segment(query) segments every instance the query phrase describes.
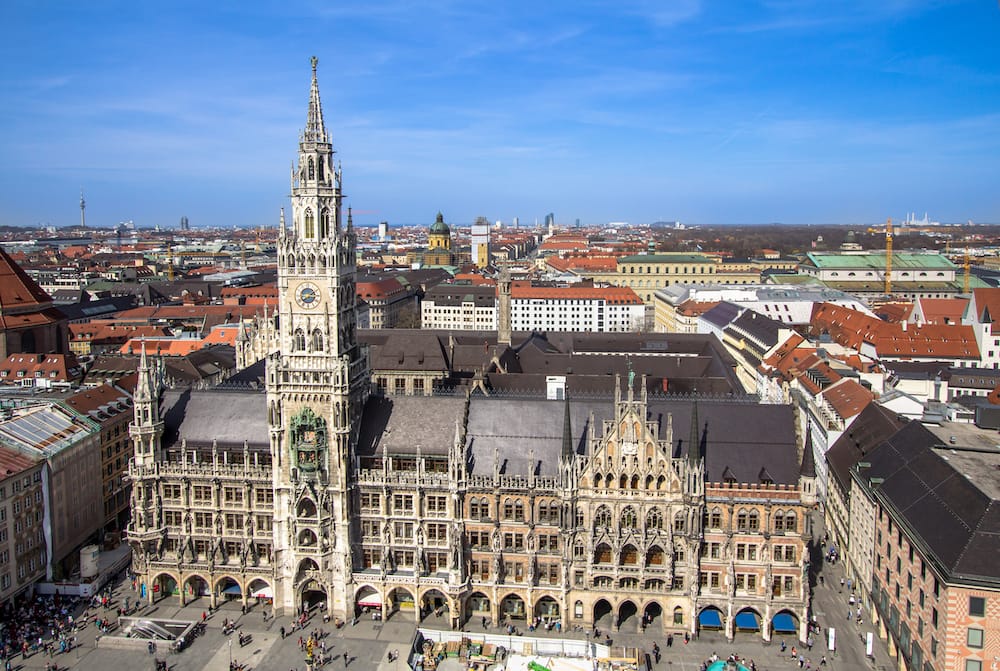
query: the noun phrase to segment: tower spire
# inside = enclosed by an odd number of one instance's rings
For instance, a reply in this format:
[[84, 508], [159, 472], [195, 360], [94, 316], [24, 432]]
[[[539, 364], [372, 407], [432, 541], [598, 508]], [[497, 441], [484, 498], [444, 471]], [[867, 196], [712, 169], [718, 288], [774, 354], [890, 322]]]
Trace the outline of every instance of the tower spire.
[[696, 465], [701, 458], [700, 439], [700, 432], [697, 399], [693, 403], [690, 427], [690, 431], [687, 449], [687, 457], [691, 465]]
[[572, 431], [570, 407], [568, 393], [564, 398], [564, 417], [562, 443], [561, 457], [565, 460], [571, 460], [575, 454]]
[[304, 133], [303, 141], [310, 142], [329, 142], [324, 123], [318, 85], [317, 72], [318, 58], [314, 56], [311, 58], [312, 76], [307, 123]]

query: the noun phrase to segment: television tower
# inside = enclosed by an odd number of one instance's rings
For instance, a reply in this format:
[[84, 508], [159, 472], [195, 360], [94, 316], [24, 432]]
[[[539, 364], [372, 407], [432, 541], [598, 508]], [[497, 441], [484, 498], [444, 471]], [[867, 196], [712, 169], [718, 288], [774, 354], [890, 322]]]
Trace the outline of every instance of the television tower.
[[86, 207], [83, 191], [81, 187], [80, 200], [81, 219], [80, 222], [81, 228], [86, 228], [85, 215], [85, 205]]

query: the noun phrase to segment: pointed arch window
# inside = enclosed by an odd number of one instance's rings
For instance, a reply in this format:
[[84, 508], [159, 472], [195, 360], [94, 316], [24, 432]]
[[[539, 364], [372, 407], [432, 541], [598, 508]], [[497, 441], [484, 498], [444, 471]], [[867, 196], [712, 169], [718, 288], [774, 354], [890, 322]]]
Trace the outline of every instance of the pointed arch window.
[[325, 164], [325, 160], [318, 160], [318, 178], [320, 182], [325, 182], [325, 172], [324, 168]]
[[321, 212], [320, 219], [320, 237], [325, 238], [329, 236], [330, 232], [330, 213], [328, 209], [324, 208]]
[[663, 516], [659, 509], [654, 508], [647, 514], [646, 525], [647, 530], [660, 530], [663, 526]]
[[317, 328], [313, 330], [312, 335], [312, 342], [311, 340], [312, 351], [319, 352], [324, 351], [324, 339], [321, 330]]
[[315, 167], [314, 160], [311, 156], [308, 160], [308, 180], [315, 180]]
[[293, 352], [305, 350], [305, 335], [302, 329], [296, 329], [293, 334], [292, 343], [292, 350]]
[[797, 529], [797, 520], [796, 516], [793, 512], [789, 511], [785, 517], [785, 531], [795, 532]]
[[737, 530], [744, 531], [748, 529], [748, 516], [746, 510], [740, 510], [737, 514]]
[[604, 528], [610, 528], [612, 519], [611, 516], [611, 512], [609, 508], [605, 506], [598, 507], [598, 509], [594, 519], [594, 523], [595, 531]]
[[682, 512], [678, 512], [674, 518], [674, 522], [673, 526], [675, 532], [684, 532], [686, 529], [686, 523], [685, 514]]
[[315, 235], [315, 228], [314, 215], [311, 209], [306, 209], [304, 216], [304, 233], [306, 238], [313, 238]]
[[759, 514], [757, 510], [752, 510], [749, 512], [748, 521], [750, 531], [755, 531], [760, 528], [759, 523]]
[[636, 528], [637, 521], [636, 510], [630, 506], [623, 511], [621, 518], [621, 527], [627, 529], [632, 529]]

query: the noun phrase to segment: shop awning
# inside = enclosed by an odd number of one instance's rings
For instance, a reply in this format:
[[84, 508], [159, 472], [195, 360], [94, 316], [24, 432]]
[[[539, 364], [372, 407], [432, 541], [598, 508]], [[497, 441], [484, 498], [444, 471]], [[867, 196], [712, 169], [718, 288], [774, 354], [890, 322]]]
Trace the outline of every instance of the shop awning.
[[735, 624], [738, 629], [752, 631], [758, 631], [760, 627], [757, 617], [754, 613], [748, 611], [744, 611], [737, 614], [735, 618]]
[[382, 608], [382, 602], [375, 596], [369, 596], [360, 599], [357, 601], [357, 605], [363, 607], [371, 607]]
[[772, 625], [775, 633], [797, 633], [797, 628], [794, 619], [789, 613], [777, 613], [772, 619]]
[[230, 584], [221, 591], [225, 594], [232, 595], [237, 595], [237, 596], [241, 595], [241, 588], [235, 584]]
[[253, 592], [252, 596], [256, 598], [273, 598], [273, 589], [269, 586], [265, 586]]
[[702, 627], [721, 628], [722, 625], [721, 614], [718, 610], [709, 608], [702, 611], [699, 616], [699, 622]]

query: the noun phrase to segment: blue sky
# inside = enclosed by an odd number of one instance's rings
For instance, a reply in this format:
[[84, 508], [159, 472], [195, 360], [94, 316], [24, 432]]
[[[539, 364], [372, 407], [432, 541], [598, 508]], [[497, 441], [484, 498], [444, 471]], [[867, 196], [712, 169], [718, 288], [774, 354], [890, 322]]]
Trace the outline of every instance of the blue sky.
[[1000, 222], [1000, 5], [992, 0], [725, 0], [479, 2], [474, 0], [239, 2], [58, 2], [7, 0], [0, 7], [0, 224], [76, 224], [80, 187], [86, 192], [88, 224], [108, 226], [130, 218], [141, 226], [174, 226], [186, 214], [194, 226], [273, 226], [288, 194], [288, 172], [306, 116], [311, 56], [316, 54], [326, 121], [343, 164], [345, 191], [360, 223], [430, 224], [439, 209], [451, 224], [468, 224], [477, 216], [530, 223], [553, 211], [558, 222], [681, 220], [688, 223], [875, 223], [913, 211], [941, 221]]

